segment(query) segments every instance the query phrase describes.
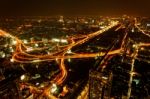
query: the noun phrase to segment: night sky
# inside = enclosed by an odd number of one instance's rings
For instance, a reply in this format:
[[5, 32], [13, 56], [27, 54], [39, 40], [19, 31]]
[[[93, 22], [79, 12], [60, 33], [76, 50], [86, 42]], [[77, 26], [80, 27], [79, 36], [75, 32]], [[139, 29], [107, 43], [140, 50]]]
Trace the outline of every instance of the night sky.
[[150, 0], [0, 0], [0, 16], [18, 16], [23, 15], [27, 16], [34, 15], [45, 15], [47, 16], [52, 15], [94, 15], [113, 16], [117, 16], [125, 14], [129, 15], [138, 16], [150, 16]]

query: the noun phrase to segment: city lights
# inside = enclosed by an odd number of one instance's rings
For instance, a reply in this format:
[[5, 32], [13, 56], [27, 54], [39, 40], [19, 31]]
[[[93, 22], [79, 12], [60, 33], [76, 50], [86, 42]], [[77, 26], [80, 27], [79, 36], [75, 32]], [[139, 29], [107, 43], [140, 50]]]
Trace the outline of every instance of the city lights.
[[47, 16], [31, 17], [24, 17], [0, 19], [1, 23], [0, 24], [0, 64], [0, 91], [1, 89], [0, 99], [7, 98], [10, 96], [15, 99], [22, 98], [26, 99], [30, 98], [45, 99], [70, 99], [74, 98], [81, 99], [90, 99], [113, 98], [111, 99], [122, 98], [127, 99], [134, 98], [147, 99], [149, 95], [149, 78], [150, 56], [149, 58], [150, 50], [150, 43], [149, 34], [150, 28], [146, 25], [149, 24], [149, 19], [124, 15], [119, 17], [101, 16], [55, 16], [51, 17]]
[[23, 75], [19, 78], [22, 80], [24, 80], [26, 76], [24, 75]]

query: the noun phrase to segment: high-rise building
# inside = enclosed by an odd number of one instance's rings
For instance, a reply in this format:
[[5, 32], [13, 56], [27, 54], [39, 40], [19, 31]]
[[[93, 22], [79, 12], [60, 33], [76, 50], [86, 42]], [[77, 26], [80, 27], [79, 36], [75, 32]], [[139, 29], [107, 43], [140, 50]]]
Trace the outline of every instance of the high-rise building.
[[109, 99], [110, 95], [111, 87], [111, 83], [112, 75], [110, 72], [110, 75], [106, 77], [107, 76], [103, 76], [103, 74], [97, 71], [93, 71], [93, 70], [89, 72], [89, 99]]
[[58, 21], [62, 23], [64, 23], [64, 17], [62, 16], [60, 16]]

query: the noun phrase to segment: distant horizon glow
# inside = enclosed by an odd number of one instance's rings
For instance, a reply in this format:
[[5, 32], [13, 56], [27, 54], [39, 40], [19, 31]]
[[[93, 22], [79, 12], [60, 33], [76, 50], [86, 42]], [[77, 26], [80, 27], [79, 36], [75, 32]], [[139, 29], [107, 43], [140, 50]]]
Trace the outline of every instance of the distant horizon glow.
[[113, 1], [107, 0], [102, 1], [98, 0], [70, 0], [72, 1], [68, 0], [46, 0], [42, 1], [39, 0], [35, 2], [35, 0], [14, 0], [10, 1], [6, 0], [0, 2], [0, 8], [1, 16], [37, 16], [41, 15], [45, 16], [58, 15], [93, 15], [112, 16], [120, 16], [124, 14], [126, 14], [132, 16], [150, 16], [149, 10], [150, 8], [149, 3], [150, 5], [150, 1], [148, 0], [125, 0], [117, 0]]

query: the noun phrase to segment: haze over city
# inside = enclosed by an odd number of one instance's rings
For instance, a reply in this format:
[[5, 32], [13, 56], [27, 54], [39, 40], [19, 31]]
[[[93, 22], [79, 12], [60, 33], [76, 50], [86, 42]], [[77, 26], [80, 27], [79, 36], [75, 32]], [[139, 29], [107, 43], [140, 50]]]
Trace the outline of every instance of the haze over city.
[[2, 15], [13, 16], [22, 15], [26, 16], [33, 15], [40, 15], [38, 16], [45, 15], [86, 15], [93, 15], [112, 16], [117, 16], [125, 14], [135, 16], [150, 16], [149, 10], [150, 8], [149, 3], [150, 5], [150, 1], [148, 0], [1, 0], [0, 3], [0, 7], [1, 17]]

